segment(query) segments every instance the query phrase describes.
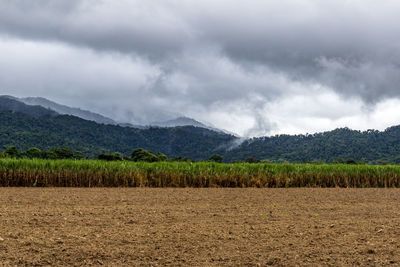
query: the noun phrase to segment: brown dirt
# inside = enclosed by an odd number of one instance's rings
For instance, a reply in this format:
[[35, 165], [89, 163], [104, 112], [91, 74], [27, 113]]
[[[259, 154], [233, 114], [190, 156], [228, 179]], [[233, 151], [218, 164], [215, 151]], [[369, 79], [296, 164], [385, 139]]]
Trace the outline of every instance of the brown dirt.
[[400, 190], [396, 189], [150, 189], [80, 189], [58, 188], [37, 189], [33, 188], [0, 188], [0, 265], [144, 265], [235, 266], [239, 265], [254, 266], [274, 265], [278, 266], [355, 265], [367, 266], [400, 265]]

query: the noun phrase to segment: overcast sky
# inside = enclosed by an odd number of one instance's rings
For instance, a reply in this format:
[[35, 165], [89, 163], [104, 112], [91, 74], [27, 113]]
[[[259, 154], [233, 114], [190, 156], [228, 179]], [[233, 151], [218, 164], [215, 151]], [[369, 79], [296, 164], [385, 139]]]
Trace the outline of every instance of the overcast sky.
[[0, 94], [19, 96], [42, 96], [63, 104], [95, 111], [120, 121], [138, 123], [164, 120], [184, 115], [245, 136], [273, 135], [279, 133], [312, 133], [346, 126], [355, 129], [383, 129], [400, 123], [400, 0], [249, 0], [245, 1], [223, 0], [37, 0], [1, 0], [0, 5]]

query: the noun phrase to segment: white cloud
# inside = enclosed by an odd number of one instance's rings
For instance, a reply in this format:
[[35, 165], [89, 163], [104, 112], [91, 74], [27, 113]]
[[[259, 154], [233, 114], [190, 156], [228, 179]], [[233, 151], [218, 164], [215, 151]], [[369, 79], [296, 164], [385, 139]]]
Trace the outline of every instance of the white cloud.
[[265, 112], [270, 120], [277, 125], [276, 130], [271, 132], [271, 134], [298, 134], [313, 133], [332, 130], [333, 129], [347, 127], [359, 130], [366, 130], [371, 129], [384, 130], [389, 127], [394, 125], [398, 125], [400, 121], [400, 99], [392, 99], [384, 100], [378, 103], [372, 108], [367, 107], [360, 99], [355, 97], [349, 98], [344, 98], [332, 91], [326, 88], [320, 88], [319, 92], [315, 91], [311, 94], [305, 95], [299, 95], [279, 100], [268, 107]]

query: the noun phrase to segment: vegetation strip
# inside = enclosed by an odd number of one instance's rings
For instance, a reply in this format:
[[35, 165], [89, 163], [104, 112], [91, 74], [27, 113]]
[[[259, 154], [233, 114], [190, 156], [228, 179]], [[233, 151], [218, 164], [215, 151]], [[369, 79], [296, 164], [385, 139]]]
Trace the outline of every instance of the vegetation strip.
[[230, 164], [210, 162], [156, 162], [152, 163], [146, 162], [116, 161], [111, 162], [95, 160], [55, 160], [33, 159], [0, 159], [0, 186], [6, 187], [15, 186], [30, 187], [34, 186], [71, 187], [263, 187], [267, 188], [288, 187], [350, 187], [354, 188], [377, 187], [400, 187], [400, 166], [392, 165], [369, 165], [323, 164], [319, 165], [311, 164], [259, 164], [238, 163]]

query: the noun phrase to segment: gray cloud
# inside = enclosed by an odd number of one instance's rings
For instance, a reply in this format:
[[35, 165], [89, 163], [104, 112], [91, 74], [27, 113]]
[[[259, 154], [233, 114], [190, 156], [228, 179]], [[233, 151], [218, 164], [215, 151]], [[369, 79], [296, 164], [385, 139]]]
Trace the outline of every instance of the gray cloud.
[[[374, 1], [300, 0], [264, 1], [252, 0], [234, 4], [230, 1], [203, 1], [149, 0], [145, 1], [45, 0], [8, 0], [0, 2], [0, 70], [0, 86], [10, 93], [48, 96], [67, 104], [74, 104], [100, 111], [121, 120], [128, 120], [139, 123], [170, 118], [179, 115], [186, 115], [218, 124], [235, 125], [239, 119], [245, 125], [236, 127], [245, 135], [259, 135], [277, 131], [279, 124], [267, 113], [268, 107], [276, 107], [276, 103], [301, 96], [324, 95], [328, 90], [342, 96], [344, 103], [349, 97], [363, 101], [360, 112], [374, 112], [375, 105], [400, 95], [400, 32], [398, 14], [400, 3], [394, 0]], [[330, 120], [337, 120], [335, 112], [320, 112]], [[314, 110], [305, 106], [305, 115]], [[14, 49], [20, 51], [13, 56]]]
[[181, 50], [190, 37], [191, 33], [185, 26], [184, 22], [163, 5], [159, 7], [155, 1], [144, 4], [139, 1], [122, 1], [118, 3], [111, 1], [73, 0], [69, 1], [57, 0], [53, 1], [45, 0], [33, 1], [22, 0], [18, 1], [8, 1], [0, 3], [0, 30], [5, 33], [23, 38], [66, 42], [72, 45], [85, 46], [93, 49], [107, 51], [115, 51], [123, 53], [135, 53], [155, 59]]

